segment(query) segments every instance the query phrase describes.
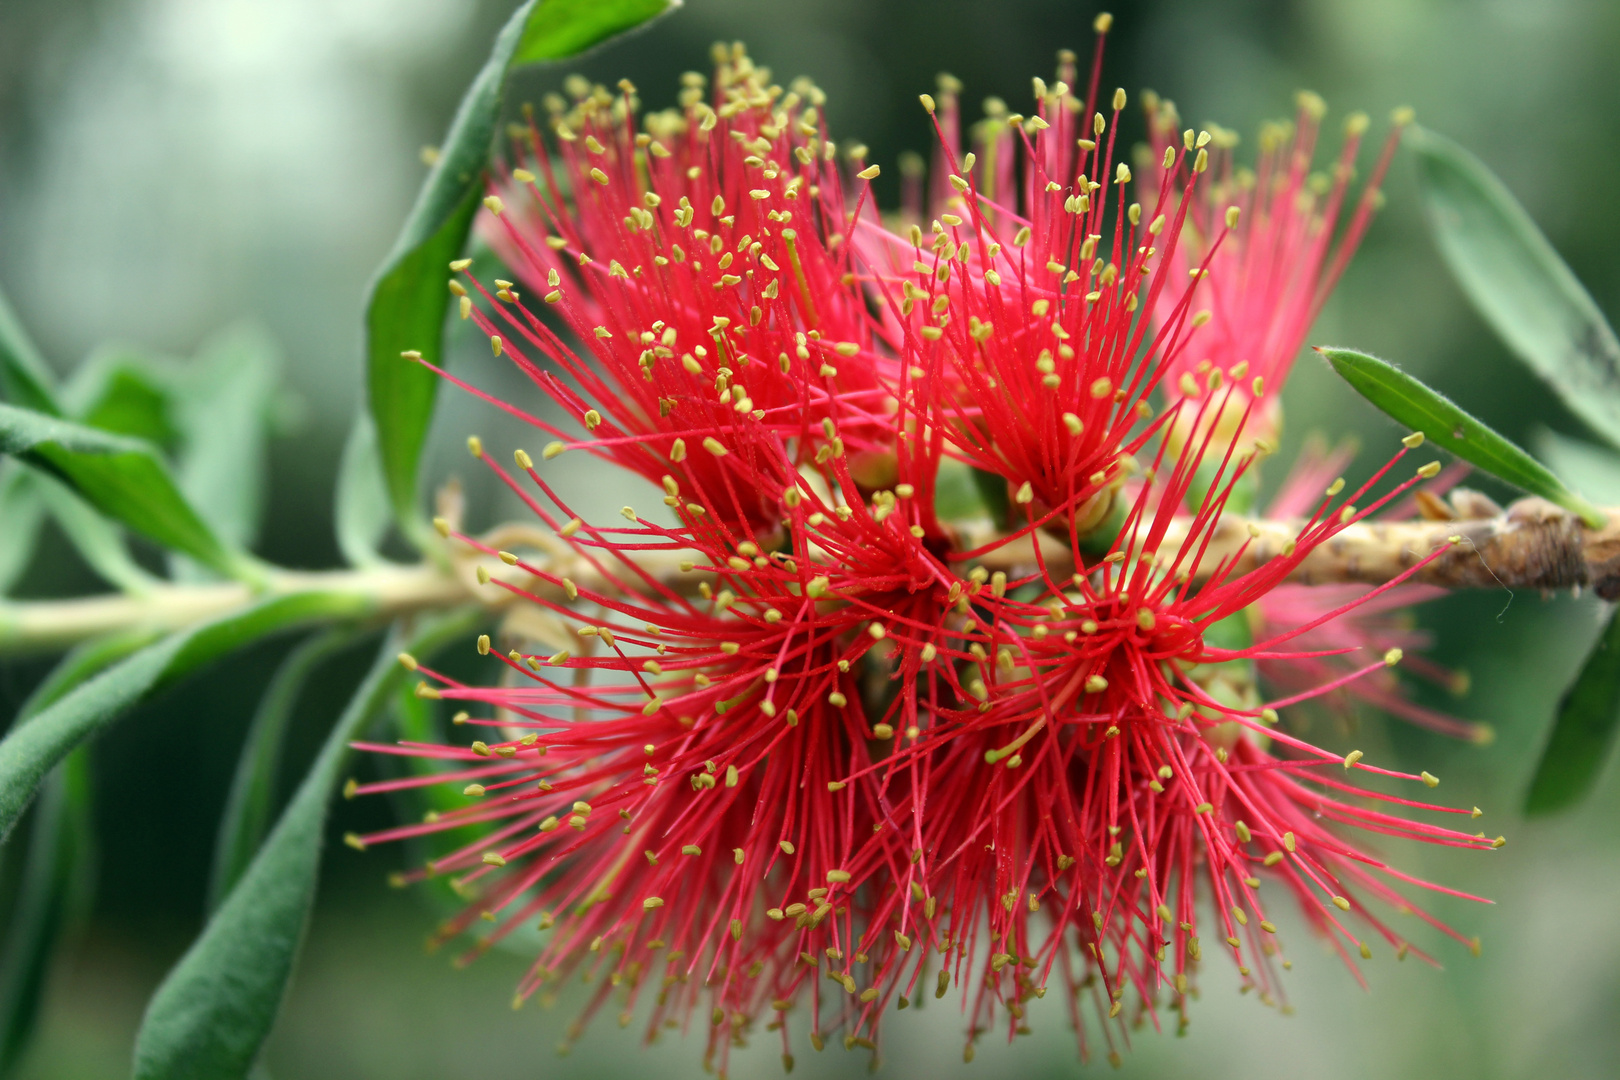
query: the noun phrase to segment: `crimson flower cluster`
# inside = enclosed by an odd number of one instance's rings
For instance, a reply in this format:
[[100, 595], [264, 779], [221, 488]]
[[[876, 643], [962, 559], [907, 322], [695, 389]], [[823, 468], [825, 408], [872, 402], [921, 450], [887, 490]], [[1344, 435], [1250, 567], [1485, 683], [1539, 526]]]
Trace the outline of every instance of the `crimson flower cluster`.
[[[551, 644], [485, 652], [503, 677], [473, 684], [424, 668], [423, 695], [457, 702], [472, 745], [387, 744], [369, 750], [437, 762], [443, 771], [360, 786], [362, 793], [445, 783], [464, 792], [463, 806], [359, 839], [362, 845], [442, 833], [461, 843], [409, 877], [449, 875], [470, 902], [443, 935], [475, 934], [469, 957], [519, 930], [545, 933], [516, 1001], [580, 972], [594, 985], [586, 1015], [608, 1006], [649, 1034], [701, 1018], [715, 1068], [764, 1024], [790, 1064], [797, 1037], [876, 1049], [881, 1017], [926, 995], [961, 994], [968, 1037], [1027, 1032], [1034, 1000], [1058, 986], [1080, 1039], [1117, 1054], [1131, 1026], [1184, 1011], [1209, 952], [1229, 954], [1242, 985], [1280, 1002], [1278, 913], [1285, 897], [1353, 965], [1377, 943], [1422, 954], [1380, 911], [1409, 913], [1457, 939], [1401, 890], [1427, 887], [1357, 845], [1356, 833], [1483, 849], [1492, 842], [1412, 816], [1463, 813], [1390, 794], [1415, 777], [1321, 751], [1278, 725], [1278, 709], [1378, 676], [1396, 653], [1352, 664], [1357, 637], [1301, 646], [1377, 604], [1390, 586], [1355, 592], [1254, 641], [1219, 632], [1278, 592], [1309, 552], [1433, 473], [1390, 483], [1404, 448], [1362, 489], [1301, 505], [1298, 539], [1252, 570], [1215, 535], [1259, 454], [1237, 435], [1256, 424], [1334, 273], [1295, 172], [1276, 147], [1230, 210], [1210, 207], [1239, 187], [1204, 134], [1171, 137], [1164, 104], [1149, 107], [1155, 149], [1139, 180], [1114, 152], [1124, 93], [1098, 101], [1101, 43], [1085, 88], [1068, 53], [1028, 117], [995, 112], [963, 151], [954, 86], [924, 101], [941, 138], [924, 224], [920, 180], [908, 178], [911, 221], [879, 215], [860, 147], [838, 154], [812, 84], [782, 88], [738, 48], [719, 49], [713, 82], [687, 75], [678, 109], [640, 116], [634, 88], [576, 87], [514, 141], [513, 165], [487, 198], [489, 235], [517, 279], [483, 282], [455, 263], [460, 311], [572, 421], [555, 423], [440, 372], [550, 436], [539, 461], [519, 449], [514, 470], [471, 448], [534, 512], [529, 555], [441, 525]], [[550, 481], [579, 452], [643, 476], [664, 506], [609, 524], [582, 521]], [[1232, 675], [1258, 663], [1313, 675], [1278, 701]], [[985, 494], [978, 512], [946, 511], [945, 486], [973, 474]], [[1263, 324], [1266, 349], [1231, 341]], [[1350, 772], [1380, 774], [1376, 790], [1351, 783]]]

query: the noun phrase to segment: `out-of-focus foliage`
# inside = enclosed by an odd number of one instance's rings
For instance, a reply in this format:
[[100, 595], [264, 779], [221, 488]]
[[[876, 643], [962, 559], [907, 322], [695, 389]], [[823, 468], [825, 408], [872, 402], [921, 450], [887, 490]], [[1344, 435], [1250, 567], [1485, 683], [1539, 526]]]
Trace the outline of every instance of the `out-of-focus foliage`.
[[[423, 179], [417, 149], [438, 140], [511, 4], [421, 0], [199, 4], [176, 0], [12, 0], [0, 15], [0, 282], [59, 366], [110, 336], [189, 356], [217, 328], [252, 315], [281, 343], [305, 423], [296, 440], [284, 437], [295, 411], [273, 401], [246, 422], [270, 425], [262, 554], [287, 565], [336, 565], [329, 494], [361, 381], [359, 319], [362, 291]], [[1286, 1022], [1212, 983], [1186, 1040], [1140, 1038], [1125, 1074], [1180, 1074], [1195, 1060], [1202, 1076], [1610, 1076], [1620, 1056], [1606, 1013], [1620, 984], [1620, 926], [1598, 914], [1619, 884], [1612, 786], [1600, 777], [1589, 809], [1544, 829], [1512, 821], [1548, 713], [1601, 621], [1592, 604], [1484, 595], [1451, 598], [1418, 615], [1439, 634], [1439, 659], [1472, 669], [1474, 693], [1458, 707], [1495, 724], [1502, 738], [1489, 749], [1453, 746], [1370, 718], [1346, 740], [1468, 786], [1513, 842], [1494, 859], [1446, 863], [1440, 875], [1501, 902], [1480, 924], [1484, 957], [1439, 973], [1375, 959], [1365, 996], [1335, 966], [1296, 947], [1295, 1017]], [[1620, 15], [1597, 4], [1487, 5], [1158, 1], [1119, 8], [1103, 85], [1155, 86], [1197, 123], [1214, 118], [1247, 134], [1309, 84], [1342, 108], [1415, 105], [1423, 122], [1472, 148], [1516, 190], [1602, 308], [1620, 297], [1620, 215], [1604, 187], [1620, 163], [1620, 117], [1613, 112]], [[106, 735], [96, 765], [102, 880], [87, 937], [47, 982], [43, 1035], [24, 1076], [124, 1076], [143, 1003], [198, 930], [218, 821], [255, 705], [284, 646], [272, 643], [231, 661]], [[338, 848], [267, 1064], [281, 1076], [616, 1075], [638, 1068], [696, 1072], [692, 1045], [642, 1050], [607, 1024], [560, 1062], [549, 1051], [592, 986], [566, 991], [559, 1011], [511, 1016], [501, 1009], [520, 962], [494, 954], [464, 973], [420, 954], [423, 910], [380, 887], [390, 856]], [[595, 79], [630, 76], [653, 107], [667, 103], [682, 69], [703, 69], [709, 40], [743, 38], [783, 82], [803, 72], [824, 85], [834, 136], [868, 143], [877, 162], [930, 144], [915, 98], [942, 68], [1019, 108], [1058, 46], [1089, 50], [1091, 9], [1041, 0], [1006, 5], [692, 0], [684, 15], [577, 65]], [[1393, 357], [1513, 440], [1542, 450], [1539, 428], [1577, 431], [1575, 417], [1504, 352], [1468, 309], [1429, 246], [1410, 165], [1398, 163], [1385, 210], [1314, 337]], [[145, 542], [64, 543], [65, 501], [9, 492], [0, 474], [0, 505], [47, 520], [17, 575], [30, 596], [143, 586], [163, 562]], [[81, 421], [155, 444], [188, 494], [183, 411], [127, 365]], [[1345, 408], [1345, 389], [1319, 370], [1294, 380], [1283, 459], [1312, 427], [1389, 443], [1388, 422]], [[361, 672], [316, 671], [288, 730], [280, 790], [291, 791]], [[935, 1007], [893, 1024], [884, 1054], [897, 1076], [958, 1069], [955, 1012]], [[1074, 1047], [1060, 1016], [1034, 1010], [1034, 1034], [972, 1067], [1025, 1075], [1071, 1075]], [[472, 424], [489, 436], [501, 422], [447, 394], [422, 451], [421, 474], [435, 485], [462, 467], [455, 452]], [[350, 562], [374, 560], [384, 521], [362, 436], [344, 482], [373, 493], [340, 532]], [[51, 373], [12, 350], [0, 317], [0, 376], [7, 401], [54, 408]], [[472, 361], [486, 346], [453, 335], [447, 362], [519, 401], [524, 387]], [[40, 662], [0, 664], [6, 716], [46, 671]], [[623, 499], [587, 467], [561, 481], [610, 514]], [[486, 521], [514, 514], [483, 478], [467, 483], [470, 513]], [[777, 1050], [762, 1036], [733, 1073], [778, 1074]], [[846, 1071], [853, 1061], [835, 1050], [799, 1063], [799, 1075]], [[1550, 453], [1539, 455], [1592, 500], [1609, 498]], [[339, 804], [340, 828], [363, 827], [385, 810]], [[528, 79], [514, 99], [555, 87], [554, 71]], [[252, 543], [210, 515], [207, 524], [229, 543]], [[893, 204], [897, 170], [886, 169], [877, 191]], [[250, 521], [255, 498], [243, 489], [235, 521]]]

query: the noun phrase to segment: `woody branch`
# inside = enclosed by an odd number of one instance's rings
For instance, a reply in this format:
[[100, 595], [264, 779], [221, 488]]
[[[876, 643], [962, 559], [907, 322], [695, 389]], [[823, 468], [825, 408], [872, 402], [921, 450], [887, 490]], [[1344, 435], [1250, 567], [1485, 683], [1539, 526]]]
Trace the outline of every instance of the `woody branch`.
[[[1568, 512], [1537, 498], [1527, 498], [1490, 517], [1353, 523], [1302, 560], [1290, 579], [1309, 584], [1344, 582], [1387, 583], [1436, 550], [1445, 549], [1410, 580], [1453, 589], [1477, 588], [1592, 589], [1605, 599], [1620, 598], [1620, 508], [1607, 510], [1608, 525], [1592, 530]], [[63, 600], [0, 603], [0, 654], [58, 650], [111, 632], [144, 627], [159, 631], [177, 630], [236, 611], [269, 597], [315, 591], [351, 594], [366, 601], [369, 612], [381, 618], [476, 602], [496, 609], [512, 599], [513, 593], [479, 580], [496, 578], [562, 598], [562, 590], [498, 559], [466, 558], [445, 570], [432, 563], [371, 569], [276, 574], [261, 591], [233, 583], [164, 585], [138, 595], [121, 594]], [[1300, 523], [1228, 516], [1217, 523], [1199, 567], [1206, 572], [1228, 559], [1239, 574], [1283, 553], [1299, 532]], [[549, 534], [524, 526], [503, 526], [490, 535], [489, 540], [547, 553], [533, 562], [589, 591], [612, 591], [611, 582]], [[1013, 570], [1035, 566], [1033, 541], [1026, 535], [992, 549], [979, 561], [989, 567]], [[696, 586], [706, 575], [679, 570], [682, 551], [651, 554], [644, 568], [675, 585]], [[1042, 560], [1053, 577], [1066, 577], [1074, 570], [1067, 545], [1049, 534], [1037, 533]], [[1160, 554], [1175, 552], [1185, 540], [1184, 526], [1177, 521], [1166, 536]]]

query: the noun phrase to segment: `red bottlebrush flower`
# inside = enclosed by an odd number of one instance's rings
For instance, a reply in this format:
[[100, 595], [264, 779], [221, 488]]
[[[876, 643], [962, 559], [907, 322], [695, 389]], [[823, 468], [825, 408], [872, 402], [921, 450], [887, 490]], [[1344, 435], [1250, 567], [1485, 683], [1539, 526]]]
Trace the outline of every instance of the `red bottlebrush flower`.
[[[656, 114], [635, 130], [633, 99], [588, 89], [551, 120], [562, 147], [551, 153], [534, 130], [519, 146], [529, 196], [492, 196], [501, 243], [545, 306], [531, 310], [514, 283], [454, 285], [470, 318], [587, 430], [575, 439], [504, 402], [494, 404], [662, 486], [667, 512], [607, 527], [581, 522], [522, 450], [516, 474], [483, 457], [545, 527], [506, 527], [486, 540], [441, 529], [477, 553], [479, 580], [526, 608], [547, 648], [507, 652], [500, 685], [468, 685], [428, 670], [424, 694], [469, 704], [463, 722], [492, 736], [469, 746], [371, 746], [372, 751], [444, 760], [451, 772], [362, 786], [371, 792], [445, 781], [465, 788], [466, 807], [363, 838], [368, 843], [482, 826], [484, 837], [434, 861], [473, 901], [446, 936], [494, 924], [469, 956], [531, 921], [549, 935], [517, 998], [580, 970], [598, 979], [588, 1014], [616, 1001], [624, 1024], [645, 1004], [649, 1034], [707, 1010], [709, 1058], [719, 1066], [767, 1011], [789, 1057], [793, 1028], [874, 1048], [885, 1011], [959, 984], [976, 1037], [1004, 1012], [1013, 1031], [1057, 970], [1078, 1024], [1078, 999], [1095, 996], [1112, 1046], [1129, 989], [1141, 1014], [1171, 985], [1179, 1008], [1200, 955], [1198, 897], [1206, 890], [1245, 979], [1270, 989], [1267, 910], [1252, 891], [1262, 873], [1286, 884], [1315, 928], [1360, 947], [1340, 913], [1348, 906], [1401, 949], [1406, 942], [1359, 906], [1396, 895], [1372, 869], [1407, 880], [1338, 836], [1337, 824], [1477, 848], [1489, 842], [1339, 801], [1338, 759], [1271, 728], [1272, 709], [1224, 687], [1225, 673], [1288, 653], [1288, 634], [1233, 649], [1214, 646], [1215, 628], [1262, 600], [1353, 515], [1319, 506], [1289, 548], [1244, 574], [1209, 551], [1234, 482], [1252, 460], [1209, 438], [1170, 439], [1183, 413], [1235, 408], [1237, 389], [1149, 417], [1145, 400], [1181, 349], [1197, 277], [1166, 272], [1190, 196], [1136, 210], [1075, 170], [1110, 172], [1109, 150], [1075, 143], [1068, 70], [1019, 141], [1028, 167], [1022, 198], [979, 195], [1012, 191], [1012, 143], [998, 143], [994, 165], [952, 164], [960, 213], [943, 209], [932, 249], [897, 239], [844, 192], [808, 85], [785, 96], [739, 52], [726, 53], [709, 103], [690, 85], [680, 114]], [[935, 512], [935, 483], [947, 457], [1001, 477], [1025, 528], [974, 548]], [[1149, 334], [1136, 310], [1179, 292], [1171, 329]], [[1055, 571], [1037, 529], [1064, 535], [1074, 578]], [[1122, 225], [1100, 249], [1102, 198], [1113, 196]], [[1108, 514], [1128, 470], [1141, 476], [1119, 522]], [[1179, 512], [1196, 477], [1215, 493], [1190, 517]], [[1208, 157], [1178, 153], [1163, 168], [1198, 175]], [[947, 101], [940, 132], [951, 158], [955, 105]], [[1370, 667], [1295, 696], [1332, 692]], [[537, 557], [495, 549], [509, 535]], [[1157, 445], [1151, 469], [1131, 456]]]
[[[902, 358], [904, 392], [915, 398], [959, 458], [976, 468], [1005, 477], [1010, 497], [1081, 536], [1105, 521], [1123, 474], [1122, 457], [1141, 449], [1154, 434], [1150, 397], [1185, 345], [1195, 281], [1178, 251], [1192, 191], [1171, 191], [1173, 176], [1202, 174], [1208, 159], [1201, 151], [1166, 156], [1154, 196], [1139, 204], [1130, 199], [1131, 168], [1114, 160], [1114, 141], [1126, 93], [1116, 90], [1108, 117], [1097, 110], [1097, 65], [1084, 103], [1071, 91], [1076, 77], [1073, 55], [1065, 52], [1056, 84], [1037, 83], [1037, 112], [1032, 118], [997, 116], [978, 127], [974, 152], [961, 151], [955, 81], [943, 80], [940, 101], [925, 97], [941, 139], [931, 237], [914, 224], [905, 238], [862, 218], [857, 239], [897, 325], [890, 331]], [[1166, 316], [1156, 330], [1136, 315], [1140, 305]]]
[[[1235, 133], [1180, 131], [1175, 105], [1150, 95], [1147, 103], [1150, 140], [1156, 154], [1184, 147], [1207, 146], [1212, 171], [1191, 203], [1183, 244], [1165, 256], [1185, 273], [1203, 271], [1204, 278], [1192, 329], [1165, 376], [1180, 395], [1197, 398], [1211, 369], [1240, 372], [1238, 378], [1259, 377], [1264, 385], [1280, 390], [1309, 330], [1359, 244], [1382, 198], [1380, 187], [1411, 111], [1397, 110], [1394, 126], [1340, 236], [1336, 226], [1348, 200], [1355, 161], [1369, 118], [1353, 113], [1346, 122], [1344, 144], [1329, 176], [1311, 170], [1325, 105], [1316, 94], [1301, 92], [1294, 124], [1267, 124], [1260, 133], [1258, 158], [1252, 170], [1234, 164]], [[1278, 427], [1275, 397], [1247, 427], [1251, 438], [1273, 438]], [[1152, 310], [1156, 321], [1166, 326], [1183, 317], [1178, 305], [1162, 297]], [[1192, 191], [1191, 179], [1179, 173], [1169, 177], [1170, 192]]]
[[[1403, 615], [1408, 609], [1445, 594], [1441, 588], [1405, 583], [1367, 600], [1371, 585], [1349, 583], [1309, 586], [1285, 582], [1269, 592], [1249, 612], [1255, 636], [1285, 635], [1308, 625], [1295, 641], [1299, 651], [1318, 654], [1260, 660], [1258, 670], [1267, 683], [1289, 695], [1339, 678], [1351, 655], [1387, 655], [1392, 649], [1406, 657], [1402, 667], [1450, 689], [1466, 684], [1460, 675], [1428, 660], [1421, 652], [1431, 645], [1429, 634], [1412, 626]], [[1489, 724], [1467, 721], [1415, 704], [1405, 696], [1392, 669], [1352, 683], [1326, 700], [1329, 707], [1341, 712], [1338, 699], [1347, 696], [1434, 731], [1480, 743], [1489, 743], [1495, 736]], [[1269, 518], [1287, 520], [1306, 516], [1323, 491], [1330, 490], [1353, 453], [1347, 446], [1326, 451], [1317, 443], [1309, 441], [1266, 510]], [[1435, 499], [1455, 483], [1465, 469], [1453, 466], [1420, 490]], [[1380, 518], [1393, 521], [1411, 514], [1409, 505], [1396, 505]], [[1323, 622], [1322, 615], [1345, 608], [1343, 615]]]
[[[1342, 798], [1352, 794], [1426, 811], [1469, 813], [1366, 791], [1334, 777], [1353, 768], [1432, 785], [1433, 779], [1366, 767], [1358, 753], [1342, 759], [1276, 729], [1277, 709], [1375, 676], [1398, 657], [1386, 656], [1269, 705], [1233, 692], [1231, 669], [1246, 662], [1315, 658], [1301, 643], [1317, 625], [1298, 625], [1258, 643], [1223, 649], [1214, 644], [1219, 627], [1263, 602], [1311, 552], [1415, 483], [1416, 477], [1351, 515], [1322, 499], [1287, 552], [1239, 576], [1230, 557], [1208, 564], [1203, 553], [1244, 464], [1216, 472], [1216, 494], [1190, 520], [1176, 510], [1196, 482], [1205, 446], [1180, 450], [1168, 477], [1141, 488], [1117, 547], [1090, 570], [1062, 583], [1044, 575], [1005, 582], [977, 601], [953, 655], [976, 666], [966, 707], [948, 711], [905, 756], [916, 758], [928, 781], [894, 806], [918, 822], [927, 894], [952, 916], [934, 942], [972, 988], [971, 1034], [992, 1030], [998, 1019], [1010, 1037], [1023, 1027], [1026, 1002], [1061, 977], [1084, 1054], [1087, 1042], [1076, 999], [1092, 1000], [1111, 1052], [1126, 1029], [1107, 1021], [1155, 1016], [1165, 985], [1184, 1023], [1186, 996], [1204, 950], [1202, 901], [1213, 901], [1213, 949], [1225, 941], [1245, 982], [1270, 1002], [1277, 993], [1275, 911], [1256, 891], [1264, 878], [1283, 883], [1313, 928], [1327, 936], [1345, 959], [1370, 953], [1346, 912], [1404, 955], [1419, 950], [1365, 905], [1378, 900], [1464, 941], [1397, 893], [1391, 880], [1462, 895], [1409, 877], [1347, 841], [1338, 825], [1472, 849], [1492, 846], [1483, 837], [1410, 821]], [[1321, 626], [1404, 586], [1397, 582], [1345, 599], [1342, 611], [1317, 610]], [[1349, 499], [1366, 496], [1390, 465]]]

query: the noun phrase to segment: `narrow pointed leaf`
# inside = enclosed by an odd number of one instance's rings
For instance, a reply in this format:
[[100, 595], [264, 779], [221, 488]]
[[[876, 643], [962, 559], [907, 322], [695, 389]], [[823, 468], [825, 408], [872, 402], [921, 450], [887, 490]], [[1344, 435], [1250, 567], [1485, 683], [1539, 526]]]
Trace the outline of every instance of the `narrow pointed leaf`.
[[174, 425], [173, 395], [169, 380], [153, 369], [157, 362], [121, 351], [110, 355], [104, 354], [93, 357], [62, 393], [62, 403], [68, 416], [90, 427], [147, 441], [167, 451], [179, 442], [179, 434]]
[[321, 663], [355, 642], [358, 632], [348, 627], [336, 627], [305, 640], [287, 656], [263, 692], [240, 755], [234, 780], [221, 818], [206, 907], [211, 913], [232, 889], [253, 858], [274, 819], [276, 785], [286, 733], [308, 677]]
[[3, 293], [0, 293], [0, 398], [17, 405], [56, 416], [60, 411], [54, 394], [54, 380], [48, 367], [24, 329]]
[[321, 752], [247, 870], [151, 1000], [137, 1038], [134, 1075], [137, 1080], [218, 1080], [248, 1076], [279, 1011], [315, 898], [322, 843], [330, 799], [350, 753], [349, 745], [384, 707], [405, 674], [395, 656], [402, 647], [425, 657], [445, 642], [468, 632], [483, 615], [477, 611], [445, 617], [407, 643], [396, 633], [389, 636], [367, 676], [327, 738]]
[[145, 648], [69, 692], [30, 722], [9, 732], [0, 745], [0, 843], [10, 834], [46, 774], [77, 745], [118, 719], [129, 710], [205, 664], [276, 633], [323, 622], [362, 618], [373, 608], [372, 598], [352, 593], [311, 591], [284, 595], [175, 634]]
[[0, 1075], [10, 1076], [29, 1044], [38, 1019], [45, 985], [57, 948], [69, 925], [82, 916], [92, 868], [91, 804], [88, 760], [84, 748], [72, 754], [49, 776], [35, 806], [20, 884], [0, 958]]
[[366, 307], [367, 399], [375, 423], [385, 485], [396, 518], [408, 538], [421, 547], [430, 535], [417, 500], [418, 471], [437, 392], [437, 377], [420, 366], [401, 359], [401, 353], [412, 349], [436, 365], [442, 361], [444, 320], [451, 297], [447, 290], [448, 263], [460, 255], [484, 192], [485, 174], [497, 130], [509, 71], [520, 64], [574, 55], [675, 6], [676, 0], [529, 0], [515, 11], [498, 35], [489, 58], [462, 99], [436, 161], [394, 247], [373, 282]]
[[672, 9], [681, 6], [682, 0], [546, 0], [527, 22], [522, 38], [512, 62], [514, 66], [564, 59], [579, 55], [620, 34], [637, 28]]
[[178, 460], [177, 480], [181, 490], [220, 538], [235, 547], [247, 548], [257, 537], [263, 510], [267, 466], [266, 457], [270, 406], [281, 366], [280, 352], [264, 330], [245, 324], [223, 332], [206, 343], [186, 373], [184, 388], [175, 401], [175, 419], [183, 447]]
[[122, 530], [116, 524], [101, 516], [71, 489], [49, 473], [37, 473], [35, 478], [40, 497], [62, 531], [87, 564], [108, 583], [128, 593], [146, 593], [158, 580], [138, 564], [128, 550]]
[[31, 562], [44, 516], [44, 506], [32, 471], [15, 461], [0, 461], [0, 521], [5, 525], [0, 530], [0, 595], [6, 594]]
[[1457, 144], [1434, 133], [1414, 127], [1405, 138], [1416, 157], [1421, 188], [1432, 230], [1447, 264], [1478, 311], [1509, 347], [1556, 391], [1567, 406], [1614, 446], [1620, 447], [1620, 341], [1589, 294], [1511, 193], [1478, 159]]
[[341, 551], [350, 565], [358, 567], [374, 566], [384, 561], [378, 550], [386, 535], [391, 520], [387, 493], [383, 485], [375, 427], [369, 414], [361, 410], [352, 424], [341, 459], [334, 498], [334, 520], [336, 536]]
[[94, 507], [158, 543], [184, 553], [232, 577], [257, 577], [256, 567], [245, 555], [226, 546], [182, 495], [156, 450], [145, 442], [108, 433], [26, 409], [0, 404], [0, 453], [8, 453], [58, 476]]
[[1588, 794], [1608, 758], [1620, 720], [1620, 608], [1615, 609], [1577, 677], [1560, 702], [1552, 730], [1530, 786], [1525, 805], [1526, 815], [1539, 815], [1569, 808]]
[[1569, 490], [1551, 471], [1504, 437], [1419, 380], [1382, 360], [1347, 349], [1325, 348], [1317, 350], [1352, 387], [1376, 407], [1410, 430], [1423, 433], [1429, 441], [1496, 477], [1565, 508], [1580, 516], [1592, 528], [1602, 527], [1607, 518], [1584, 499]]
[[[46, 780], [34, 809], [22, 878], [0, 957], [0, 1076], [9, 1076], [27, 1048], [37, 1022], [46, 979], [58, 945], [71, 924], [86, 913], [93, 873], [92, 792], [87, 749], [81, 748], [70, 755]], [[145, 631], [119, 634], [83, 646], [63, 659], [18, 711], [17, 723], [25, 723], [81, 682], [153, 639]]]

